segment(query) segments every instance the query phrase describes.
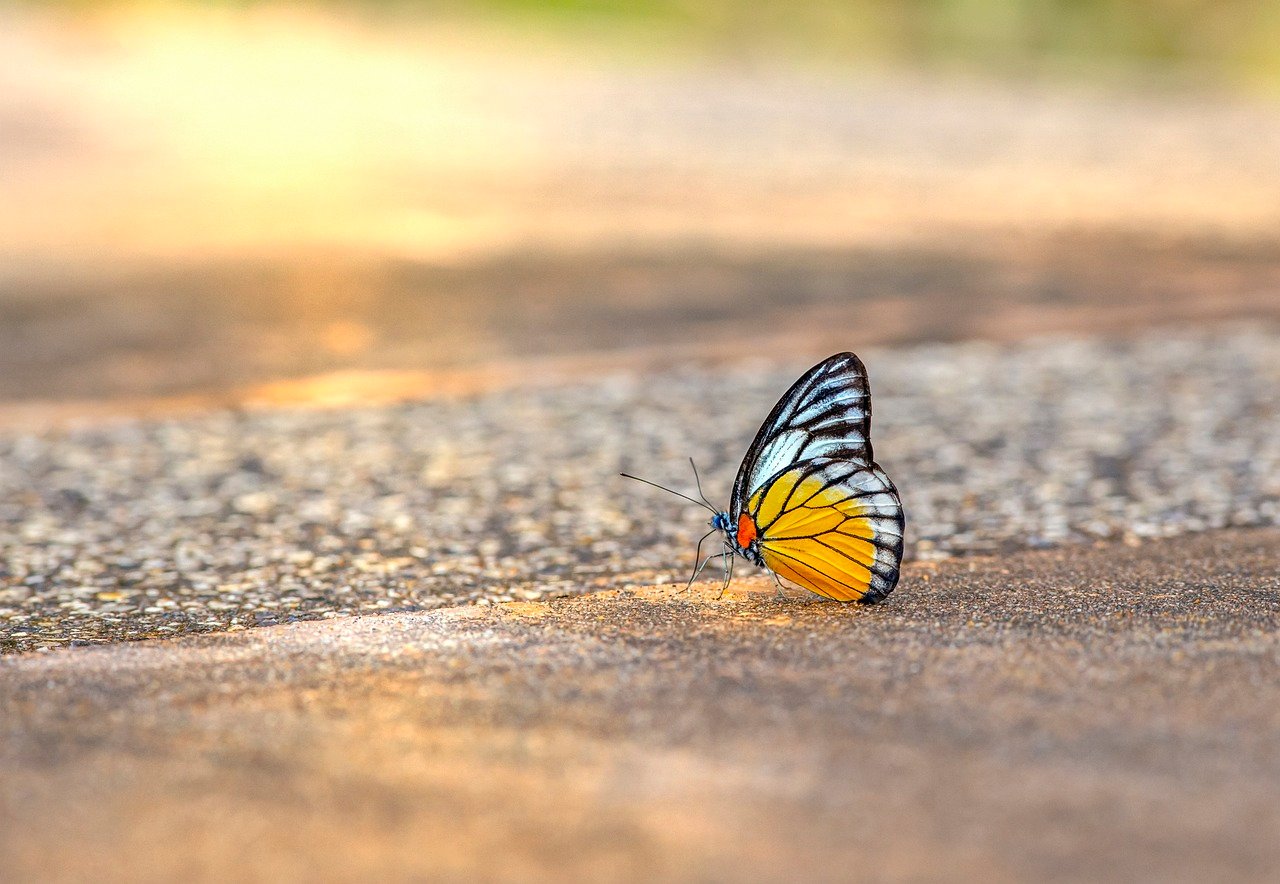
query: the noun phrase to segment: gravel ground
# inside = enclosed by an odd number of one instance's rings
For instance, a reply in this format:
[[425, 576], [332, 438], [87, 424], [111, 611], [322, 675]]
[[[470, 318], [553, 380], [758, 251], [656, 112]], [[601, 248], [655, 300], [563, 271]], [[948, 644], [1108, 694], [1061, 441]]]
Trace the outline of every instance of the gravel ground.
[[[724, 497], [744, 447], [774, 400], [820, 353], [788, 365], [740, 363], [717, 369], [676, 367], [643, 378], [619, 373], [553, 389], [508, 391], [469, 399], [347, 411], [233, 412], [32, 435], [9, 433], [0, 442], [0, 650], [8, 651], [274, 624], [289, 620], [571, 593], [593, 588], [675, 580], [689, 565], [703, 512], [616, 476], [623, 468], [688, 490], [687, 455], [699, 459], [710, 496]], [[920, 558], [1117, 538], [1135, 541], [1223, 527], [1280, 524], [1280, 337], [1272, 327], [1242, 325], [1195, 331], [1162, 331], [1127, 340], [1045, 339], [1010, 345], [967, 343], [863, 351], [876, 393], [876, 455], [902, 489], [909, 520], [909, 557]]]

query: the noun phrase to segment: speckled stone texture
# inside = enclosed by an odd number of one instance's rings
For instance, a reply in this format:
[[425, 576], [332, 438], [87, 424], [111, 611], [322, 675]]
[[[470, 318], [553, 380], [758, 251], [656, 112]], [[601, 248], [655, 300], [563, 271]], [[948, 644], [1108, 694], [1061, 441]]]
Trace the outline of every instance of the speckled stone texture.
[[[616, 476], [621, 468], [691, 492], [687, 456], [697, 457], [710, 496], [725, 499], [745, 447], [777, 397], [816, 357], [782, 365], [762, 360], [678, 366], [641, 376], [626, 369], [537, 389], [510, 389], [449, 401], [331, 411], [222, 412], [185, 418], [127, 422], [80, 430], [0, 434], [0, 652], [229, 629], [364, 612], [424, 609], [476, 600], [533, 599], [597, 588], [684, 579], [705, 519], [703, 510]], [[1115, 340], [1063, 337], [1000, 345], [982, 342], [861, 350], [872, 379], [875, 455], [901, 489], [908, 520], [908, 558], [918, 559], [1113, 539], [1138, 540], [1221, 528], [1273, 525], [1280, 519], [1280, 335], [1268, 324], [1154, 332]]]

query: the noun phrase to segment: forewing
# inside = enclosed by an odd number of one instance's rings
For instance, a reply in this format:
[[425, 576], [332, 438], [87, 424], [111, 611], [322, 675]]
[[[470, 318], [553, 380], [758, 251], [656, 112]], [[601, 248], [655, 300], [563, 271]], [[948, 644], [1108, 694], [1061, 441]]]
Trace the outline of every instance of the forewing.
[[869, 464], [873, 461], [870, 439], [871, 399], [865, 367], [855, 354], [847, 352], [829, 357], [802, 376], [778, 402], [762, 425], [742, 462], [733, 488], [731, 512], [735, 521], [749, 498], [774, 476], [792, 464], [817, 458], [827, 458]]
[[782, 577], [816, 593], [839, 601], [878, 601], [888, 595], [897, 584], [903, 549], [904, 516], [898, 492], [886, 474], [876, 464], [861, 464], [822, 458], [803, 462], [777, 475], [750, 498], [748, 509], [757, 526], [760, 552], [766, 566]]

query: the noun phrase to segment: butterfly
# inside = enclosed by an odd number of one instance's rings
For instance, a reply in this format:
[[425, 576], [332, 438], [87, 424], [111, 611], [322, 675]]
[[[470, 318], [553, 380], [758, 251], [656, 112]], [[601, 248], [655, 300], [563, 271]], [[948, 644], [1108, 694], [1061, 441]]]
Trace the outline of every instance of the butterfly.
[[706, 500], [694, 465], [700, 501], [630, 474], [621, 475], [658, 487], [712, 510], [711, 530], [698, 544], [719, 531], [724, 551], [697, 564], [689, 586], [708, 562], [720, 557], [725, 564], [725, 588], [730, 584], [735, 555], [817, 594], [838, 601], [876, 602], [886, 597], [898, 583], [903, 550], [905, 519], [898, 491], [886, 473], [874, 462], [870, 437], [871, 397], [866, 368], [856, 355], [848, 351], [829, 357], [802, 375], [775, 405], [754, 438], [737, 473], [727, 510], [719, 510]]

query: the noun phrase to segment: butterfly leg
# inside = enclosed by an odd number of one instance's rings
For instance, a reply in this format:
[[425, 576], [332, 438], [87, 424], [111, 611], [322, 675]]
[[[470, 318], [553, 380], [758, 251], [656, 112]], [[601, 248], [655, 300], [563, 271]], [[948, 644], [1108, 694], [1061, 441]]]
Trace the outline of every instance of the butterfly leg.
[[717, 597], [717, 601], [722, 599], [730, 584], [732, 579], [733, 565], [734, 560], [732, 550], [727, 548], [724, 554], [724, 581], [720, 591]]
[[695, 569], [685, 586], [675, 594], [680, 594], [688, 590], [699, 575], [712, 560], [730, 555], [727, 551], [717, 554], [711, 554], [698, 565]]
[[713, 556], [703, 561], [699, 564], [702, 543], [717, 530], [714, 528], [705, 534], [698, 540], [695, 551], [695, 568], [685, 586], [680, 592], [687, 590], [698, 575]]
[[769, 572], [775, 581], [776, 589], [776, 597], [781, 600], [786, 600], [785, 590], [776, 572], [771, 571]]

